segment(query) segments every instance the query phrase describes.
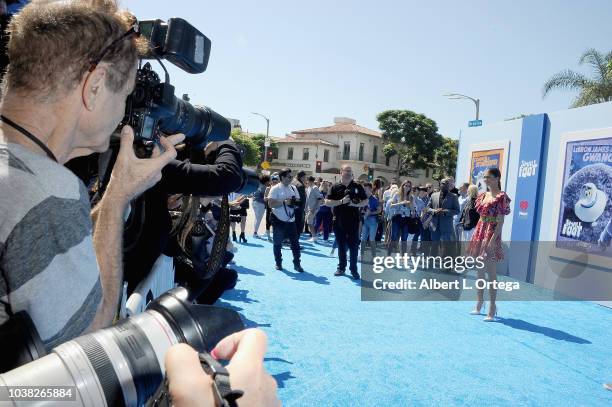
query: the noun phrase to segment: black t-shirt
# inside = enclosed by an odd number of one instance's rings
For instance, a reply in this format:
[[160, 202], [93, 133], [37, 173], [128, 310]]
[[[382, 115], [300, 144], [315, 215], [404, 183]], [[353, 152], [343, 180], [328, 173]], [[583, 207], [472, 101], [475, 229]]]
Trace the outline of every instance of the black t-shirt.
[[[326, 199], [337, 200], [341, 200], [348, 194], [352, 200], [357, 200], [361, 201], [368, 198], [362, 186], [352, 180], [347, 186], [341, 183], [333, 185]], [[337, 222], [342, 225], [347, 225], [357, 223], [358, 225], [360, 214], [360, 209], [357, 207], [349, 206], [349, 204], [342, 204], [333, 208], [333, 212]]]

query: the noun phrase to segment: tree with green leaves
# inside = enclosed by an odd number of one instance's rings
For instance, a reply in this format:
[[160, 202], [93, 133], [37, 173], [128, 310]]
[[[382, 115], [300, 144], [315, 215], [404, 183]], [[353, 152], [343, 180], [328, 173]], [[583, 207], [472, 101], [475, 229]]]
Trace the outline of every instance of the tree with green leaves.
[[[260, 162], [266, 161], [271, 161], [271, 158], [264, 157], [265, 149], [265, 134], [256, 134], [251, 136], [251, 139], [257, 144], [260, 158]], [[272, 151], [276, 151], [278, 148], [277, 142], [271, 138], [270, 141], [270, 147], [268, 147], [268, 152]]]
[[603, 54], [594, 49], [589, 49], [583, 53], [579, 61], [579, 65], [586, 65], [591, 69], [591, 73], [590, 77], [580, 73], [567, 69], [554, 75], [544, 84], [543, 91], [543, 97], [545, 97], [553, 90], [558, 89], [562, 89], [578, 91], [578, 95], [570, 107], [577, 107], [610, 101], [612, 100], [612, 52]]
[[397, 156], [397, 176], [404, 175], [409, 171], [416, 169], [423, 169], [433, 166], [437, 150], [443, 143], [443, 137], [438, 134], [438, 128], [436, 122], [422, 114], [419, 114], [409, 110], [386, 110], [376, 116], [379, 124], [385, 144], [383, 150], [386, 157]]
[[260, 157], [259, 148], [256, 142], [249, 135], [242, 133], [240, 129], [232, 130], [231, 137], [236, 144], [240, 150], [243, 156], [243, 161], [244, 165], [254, 167], [258, 166], [261, 162]]
[[433, 178], [439, 181], [446, 177], [454, 177], [456, 172], [458, 154], [459, 140], [443, 137], [443, 141], [439, 148], [435, 151], [434, 170]]

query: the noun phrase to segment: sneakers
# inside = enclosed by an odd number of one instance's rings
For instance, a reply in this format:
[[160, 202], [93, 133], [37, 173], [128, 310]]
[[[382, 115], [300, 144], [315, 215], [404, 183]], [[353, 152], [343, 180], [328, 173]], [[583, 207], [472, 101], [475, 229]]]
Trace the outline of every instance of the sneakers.
[[300, 273], [303, 273], [305, 271], [301, 266], [300, 264], [294, 264], [294, 270]]
[[337, 269], [335, 273], [334, 272], [334, 276], [341, 276], [345, 275], [345, 270]]
[[284, 268], [282, 268], [282, 264], [278, 263], [275, 265], [275, 269], [280, 271]]
[[352, 271], [351, 274], [354, 280], [359, 280], [360, 278], [360, 276], [358, 272], [356, 271]]

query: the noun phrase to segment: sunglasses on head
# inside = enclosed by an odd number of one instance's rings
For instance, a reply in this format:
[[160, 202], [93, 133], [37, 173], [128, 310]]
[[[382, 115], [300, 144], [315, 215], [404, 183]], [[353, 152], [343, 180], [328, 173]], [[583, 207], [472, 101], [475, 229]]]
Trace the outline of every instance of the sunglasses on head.
[[101, 61], [102, 61], [113, 47], [127, 38], [133, 35], [139, 37], [141, 33], [140, 31], [140, 27], [137, 21], [130, 27], [131, 28], [121, 36], [115, 40], [111, 42], [108, 46], [103, 49], [98, 58], [94, 59], [91, 63], [89, 68], [89, 72], [93, 72]]

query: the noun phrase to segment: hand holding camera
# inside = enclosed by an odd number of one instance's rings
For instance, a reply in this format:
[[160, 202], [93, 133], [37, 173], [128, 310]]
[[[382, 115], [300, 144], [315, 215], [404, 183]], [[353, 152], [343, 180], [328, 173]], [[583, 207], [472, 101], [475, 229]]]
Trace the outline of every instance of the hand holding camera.
[[[266, 371], [263, 365], [263, 358], [266, 352], [267, 342], [265, 334], [257, 329], [247, 329], [227, 337], [221, 341], [211, 353], [218, 359], [231, 360], [227, 368], [230, 373], [232, 387], [244, 391], [244, 395], [239, 400], [241, 405], [274, 406], [281, 405], [276, 396], [277, 385], [275, 381]], [[165, 360], [169, 391], [172, 396], [173, 405], [178, 407], [200, 405], [213, 405], [212, 378], [203, 371], [199, 361], [197, 352], [185, 344], [180, 344], [171, 348], [167, 354]]]
[[134, 134], [133, 129], [127, 125], [121, 130], [121, 144], [118, 156], [112, 172], [107, 192], [113, 195], [113, 198], [126, 203], [151, 187], [161, 180], [161, 170], [172, 160], [176, 157], [176, 151], [174, 145], [179, 143], [184, 139], [184, 135], [178, 134], [172, 136], [160, 138], [160, 143], [164, 150], [162, 153], [157, 145], [154, 150], [151, 158], [145, 159], [141, 159], [136, 156], [133, 146], [134, 140]]

